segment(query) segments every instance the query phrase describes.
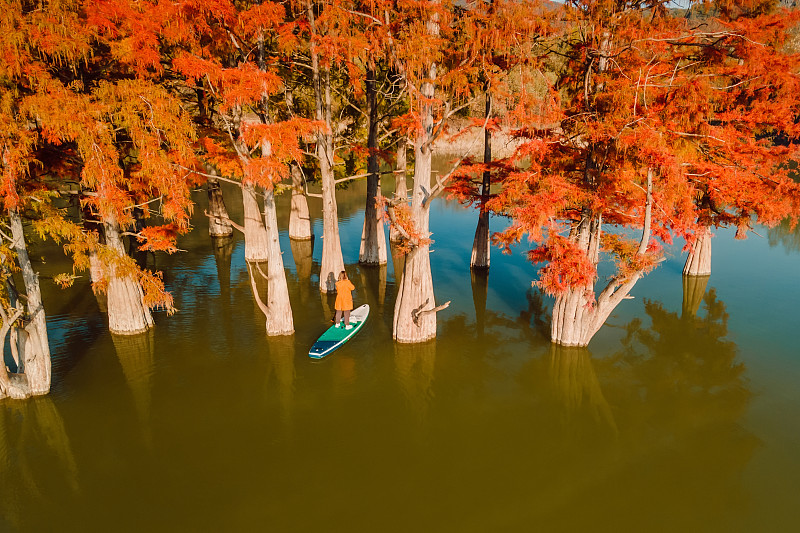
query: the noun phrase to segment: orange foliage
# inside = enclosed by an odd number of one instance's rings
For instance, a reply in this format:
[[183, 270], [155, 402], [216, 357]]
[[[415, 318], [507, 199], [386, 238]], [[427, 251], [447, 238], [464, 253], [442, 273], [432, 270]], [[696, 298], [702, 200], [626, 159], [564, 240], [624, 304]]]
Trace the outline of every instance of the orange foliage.
[[[513, 216], [513, 224], [494, 242], [507, 247], [527, 235], [541, 245], [531, 254], [532, 260], [548, 262], [540, 273], [540, 286], [552, 294], [585, 285], [591, 276], [585, 247], [575, 245], [578, 234], [564, 233], [589, 216], [623, 229], [643, 228], [645, 220], [647, 170], [654, 174], [650, 234], [660, 241], [670, 242], [674, 234], [691, 240], [707, 226], [736, 225], [738, 238], [743, 238], [753, 223], [775, 224], [786, 217], [800, 218], [800, 186], [789, 178], [785, 160], [798, 157], [800, 102], [800, 57], [786, 52], [784, 42], [790, 28], [800, 20], [800, 12], [773, 12], [775, 2], [753, 0], [746, 2], [707, 2], [718, 17], [705, 26], [663, 10], [645, 11], [635, 2], [580, 0], [563, 7], [560, 16], [567, 21], [548, 49], [558, 49], [561, 59], [545, 99], [527, 101], [523, 94], [512, 116], [521, 145], [509, 160], [492, 163], [502, 178], [502, 191], [488, 203], [492, 211]], [[654, 268], [660, 248], [650, 238], [645, 252], [640, 251], [638, 232], [620, 231], [603, 237], [602, 245], [617, 261], [617, 281]], [[464, 196], [475, 193], [464, 184], [456, 192]]]

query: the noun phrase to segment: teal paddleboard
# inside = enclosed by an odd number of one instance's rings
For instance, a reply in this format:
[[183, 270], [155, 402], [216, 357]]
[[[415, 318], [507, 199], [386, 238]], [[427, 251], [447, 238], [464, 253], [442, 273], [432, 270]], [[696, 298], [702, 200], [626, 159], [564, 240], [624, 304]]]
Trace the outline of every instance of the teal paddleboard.
[[316, 359], [321, 359], [340, 347], [354, 337], [357, 332], [361, 329], [369, 314], [369, 305], [365, 304], [351, 311], [349, 319], [352, 329], [346, 329], [342, 321], [339, 328], [331, 326], [321, 335], [311, 348], [309, 352], [309, 357]]

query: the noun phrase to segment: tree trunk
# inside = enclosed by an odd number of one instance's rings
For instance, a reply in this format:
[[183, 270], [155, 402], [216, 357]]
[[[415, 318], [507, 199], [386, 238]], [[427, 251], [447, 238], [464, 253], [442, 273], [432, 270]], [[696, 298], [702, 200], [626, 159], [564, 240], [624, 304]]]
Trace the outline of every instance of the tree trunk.
[[268, 292], [267, 296], [266, 331], [269, 336], [282, 335], [290, 335], [294, 333], [293, 318], [288, 289], [280, 245], [276, 209], [274, 199], [274, 190], [268, 190], [265, 195], [265, 208], [264, 213], [266, 230], [268, 237]]
[[[5, 363], [0, 358], [0, 399], [8, 397], [15, 399], [23, 399], [29, 397], [29, 388], [24, 375], [19, 373], [9, 376]], [[10, 316], [6, 313], [4, 308], [0, 305], [0, 318], [2, 318], [0, 325], [0, 346], [5, 346], [5, 340], [7, 335], [14, 328], [13, 323], [22, 315], [22, 311], [18, 310]], [[18, 373], [20, 364], [18, 356], [14, 356]], [[15, 345], [15, 340], [11, 339], [12, 351]]]
[[[219, 180], [209, 177], [207, 184], [208, 203], [209, 225], [209, 235], [212, 237], [227, 237], [232, 235], [233, 230], [225, 204], [223, 194]], [[216, 171], [209, 168], [208, 173], [213, 175]]]
[[[472, 249], [471, 264], [471, 269], [488, 269], [490, 266], [490, 252], [489, 213], [486, 207], [486, 203], [489, 197], [491, 181], [491, 174], [489, 170], [484, 170], [482, 178], [482, 183], [479, 218], [476, 230]], [[484, 159], [484, 163], [487, 164], [491, 162], [491, 132], [487, 127], [485, 130]], [[491, 96], [488, 91], [488, 85], [487, 83], [485, 110], [485, 118], [489, 118], [492, 103]]]
[[[289, 226], [289, 238], [295, 240], [308, 240], [313, 238], [313, 228], [310, 216], [307, 199], [305, 192], [303, 172], [298, 162], [293, 162], [289, 164], [292, 182], [291, 203]], [[295, 83], [294, 77], [289, 73], [289, 79], [285, 81], [284, 94], [286, 105], [290, 116], [295, 114], [294, 104], [293, 87]]]
[[326, 131], [319, 130], [317, 134], [316, 151], [320, 166], [322, 189], [323, 217], [323, 246], [319, 284], [321, 292], [334, 292], [336, 281], [340, 272], [344, 270], [344, 265], [341, 248], [338, 223], [338, 212], [335, 191], [335, 181], [333, 169], [334, 154], [332, 120], [332, 107], [330, 69], [325, 69], [324, 88], [320, 71], [319, 56], [316, 44], [313, 40], [316, 30], [313, 2], [307, 1], [307, 14], [312, 35], [310, 50], [312, 69], [312, 82], [315, 100], [315, 119], [326, 124]]
[[254, 185], [250, 183], [241, 185], [243, 196], [244, 230], [245, 246], [245, 260], [248, 262], [263, 262], [268, 260], [267, 234], [257, 198], [257, 194]]
[[[120, 271], [115, 259], [103, 270], [107, 280], [106, 290], [109, 324], [109, 328], [112, 333], [127, 335], [141, 333], [153, 326], [154, 322], [149, 308], [144, 302], [144, 293], [139, 281], [129, 274]], [[120, 233], [119, 224], [113, 219], [107, 219], [104, 223], [106, 242], [108, 247], [120, 256], [124, 256], [124, 248]]]
[[683, 272], [683, 276], [708, 276], [711, 272], [711, 232], [707, 229], [700, 231], [691, 247]]
[[[393, 336], [398, 342], [409, 343], [420, 343], [436, 337], [436, 308], [429, 254], [430, 250], [429, 245], [422, 241], [412, 248], [405, 258], [402, 278], [398, 292], [393, 323]], [[432, 103], [435, 90], [434, 83], [437, 76], [437, 67], [435, 63], [431, 63], [428, 68], [427, 80], [421, 85], [420, 114], [422, 130], [415, 140], [414, 146], [415, 154], [414, 179], [412, 193], [411, 216], [416, 232], [423, 239], [430, 237], [429, 226], [430, 204], [426, 202], [431, 181], [432, 161], [432, 145], [434, 120]], [[427, 30], [433, 35], [438, 35], [440, 29], [434, 14], [427, 22]]]
[[[105, 236], [102, 222], [96, 214], [92, 212], [91, 208], [87, 204], [82, 209], [83, 226], [86, 233], [97, 232], [98, 244], [105, 244]], [[94, 285], [102, 283], [104, 278], [103, 271], [103, 266], [96, 249], [90, 249], [88, 253], [89, 259], [89, 268], [90, 278]]]
[[47, 332], [45, 312], [42, 301], [38, 275], [34, 270], [28, 254], [21, 219], [17, 211], [11, 210], [9, 216], [14, 248], [22, 274], [27, 298], [27, 311], [23, 339], [23, 366], [26, 377], [30, 395], [43, 395], [49, 392], [51, 381], [51, 357]]
[[[323, 242], [320, 277], [320, 291], [325, 292], [334, 292], [336, 279], [344, 267], [338, 224], [338, 211], [335, 190], [335, 181], [332, 163], [333, 159], [333, 135], [318, 133], [317, 152], [320, 162], [322, 189], [323, 217]], [[329, 118], [330, 106], [330, 89], [329, 85], [325, 88], [326, 98], [326, 114]]]
[[[622, 300], [627, 298], [634, 285], [642, 275], [643, 271], [638, 271], [625, 278], [614, 276], [595, 300], [593, 283], [585, 286], [570, 289], [556, 296], [551, 326], [551, 341], [565, 346], [587, 346], [591, 339], [604, 323], [610, 314]], [[596, 268], [599, 261], [599, 257], [602, 216], [586, 213], [580, 222], [576, 223], [571, 230], [570, 237], [586, 254], [588, 258]], [[637, 253], [641, 255], [645, 253], [649, 242], [652, 211], [652, 189], [653, 171], [649, 168], [647, 178], [646, 201], [642, 236]]]
[[[405, 138], [401, 137], [398, 142], [396, 160], [396, 168], [394, 173], [395, 179], [395, 197], [406, 199], [408, 194], [406, 178], [407, 166], [407, 142]], [[402, 240], [402, 234], [393, 224], [390, 228], [390, 242], [398, 242]]]
[[308, 205], [307, 198], [304, 192], [302, 172], [298, 164], [292, 163], [290, 166], [292, 181], [291, 202], [289, 226], [289, 237], [294, 240], [310, 240], [313, 236], [313, 232]]
[[368, 172], [366, 202], [359, 258], [359, 263], [371, 265], [383, 265], [387, 263], [387, 252], [383, 218], [377, 208], [376, 202], [380, 193], [380, 171], [378, 157], [378, 122], [377, 91], [374, 69], [367, 69], [366, 78], [366, 94], [369, 114], [368, 151]]

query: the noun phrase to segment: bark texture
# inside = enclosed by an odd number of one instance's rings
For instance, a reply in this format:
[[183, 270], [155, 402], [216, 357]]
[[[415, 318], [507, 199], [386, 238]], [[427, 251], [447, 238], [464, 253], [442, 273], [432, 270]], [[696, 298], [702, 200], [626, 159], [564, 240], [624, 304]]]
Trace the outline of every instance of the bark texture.
[[[399, 342], [413, 343], [426, 341], [436, 337], [436, 313], [431, 311], [435, 306], [434, 295], [428, 244], [418, 244], [404, 257], [402, 272], [395, 308], [393, 324], [393, 336]], [[412, 206], [412, 217], [416, 229], [422, 238], [429, 238], [429, 206], [424, 205], [425, 195], [423, 185], [430, 183], [432, 153], [429, 147], [424, 146], [424, 142], [422, 138], [416, 143], [415, 150], [416, 158]], [[425, 121], [426, 130], [432, 127], [432, 115], [428, 114]]]
[[[407, 142], [405, 138], [400, 138], [398, 142], [396, 158], [396, 168], [394, 173], [395, 179], [395, 198], [407, 198], [408, 193], [406, 176], [407, 170]], [[390, 242], [397, 242], [402, 241], [402, 234], [395, 226], [390, 226]]]
[[[435, 302], [430, 261], [430, 246], [426, 243], [431, 234], [429, 230], [429, 189], [431, 181], [432, 161], [432, 144], [434, 132], [434, 121], [432, 103], [435, 90], [434, 83], [437, 77], [437, 67], [435, 63], [431, 63], [428, 68], [427, 80], [421, 86], [422, 99], [420, 103], [420, 114], [422, 131], [414, 141], [415, 163], [411, 205], [411, 216], [419, 241], [405, 257], [402, 278], [399, 286], [393, 322], [393, 337], [400, 343], [420, 343], [435, 338], [437, 325], [436, 312], [447, 305], [437, 308]], [[433, 35], [439, 35], [439, 25], [434, 17], [427, 22], [427, 30]]]
[[268, 260], [267, 234], [258, 201], [255, 186], [251, 183], [242, 185], [244, 223], [243, 230], [245, 242], [245, 260], [249, 262], [263, 262]]
[[[152, 327], [154, 323], [149, 307], [145, 304], [143, 290], [138, 280], [124, 272], [120, 272], [119, 267], [113, 261], [105, 267], [104, 272], [107, 281], [106, 292], [107, 309], [109, 321], [109, 328], [112, 333], [127, 335], [141, 333]], [[108, 248], [120, 256], [124, 256], [124, 247], [120, 233], [120, 226], [114, 219], [108, 219], [104, 223], [106, 242]]]
[[[470, 264], [472, 269], [488, 269], [490, 266], [490, 249], [491, 243], [489, 229], [489, 213], [486, 207], [487, 200], [488, 202], [491, 183], [491, 171], [485, 170], [482, 176], [482, 184], [479, 217], [473, 244]], [[491, 141], [491, 131], [486, 127], [484, 134], [484, 163], [489, 164], [492, 158]], [[492, 104], [491, 97], [487, 90], [486, 95], [485, 118], [489, 119]]]
[[[325, 68], [323, 73], [319, 63], [319, 56], [316, 44], [312, 41], [310, 52], [312, 67], [312, 82], [315, 100], [315, 120], [326, 123], [327, 131], [320, 130], [317, 134], [316, 153], [320, 166], [322, 190], [323, 218], [323, 244], [320, 277], [319, 282], [320, 292], [335, 292], [335, 282], [340, 272], [344, 270], [338, 223], [338, 212], [335, 191], [335, 181], [333, 169], [334, 150], [332, 128], [332, 104], [330, 70]], [[316, 29], [313, 3], [309, 1], [307, 5], [307, 13], [312, 34], [316, 34]]]
[[[219, 180], [212, 178], [208, 178], [207, 186], [209, 225], [209, 235], [213, 237], [227, 237], [232, 235], [233, 230], [225, 204], [223, 194]], [[215, 173], [214, 169], [209, 169], [209, 173]]]
[[[25, 312], [4, 317], [3, 330], [7, 324], [9, 330], [14, 329], [16, 334], [12, 340], [16, 344], [12, 348], [19, 367], [17, 372], [25, 376], [8, 376], [5, 371], [5, 365], [0, 361], [3, 368], [0, 374], [0, 398], [4, 387], [8, 395], [17, 398], [47, 394], [51, 384], [51, 360], [44, 307], [42, 301], [38, 275], [34, 270], [28, 254], [22, 222], [18, 212], [11, 210], [9, 216], [14, 250], [16, 254], [25, 287], [25, 294], [27, 298]], [[23, 311], [22, 302], [13, 295], [11, 303], [18, 311]], [[19, 316], [23, 316], [23, 328], [19, 331], [13, 324]], [[2, 331], [4, 341], [6, 331]]]
[[708, 230], [703, 230], [697, 237], [690, 249], [683, 271], [684, 276], [707, 276], [711, 274], [711, 240], [712, 236]]
[[366, 79], [366, 92], [369, 116], [368, 143], [368, 170], [366, 202], [359, 258], [360, 263], [370, 265], [383, 265], [387, 263], [387, 249], [383, 218], [377, 207], [377, 202], [380, 191], [380, 171], [378, 157], [378, 120], [377, 91], [374, 69], [368, 69]]
[[[592, 283], [582, 287], [575, 287], [557, 295], [554, 304], [551, 328], [551, 341], [565, 346], [587, 346], [591, 339], [604, 323], [610, 314], [622, 300], [627, 298], [635, 284], [644, 272], [638, 271], [626, 277], [614, 276], [595, 300], [594, 295], [594, 287]], [[595, 267], [599, 262], [599, 257], [602, 217], [586, 212], [584, 217], [571, 228], [570, 237], [585, 253]], [[647, 183], [647, 195], [642, 236], [637, 253], [641, 255], [645, 253], [649, 242], [652, 207], [652, 188], [653, 172], [651, 168], [648, 172]]]
[[290, 335], [294, 333], [293, 318], [288, 289], [280, 245], [276, 209], [274, 199], [274, 190], [266, 191], [265, 200], [265, 225], [268, 237], [268, 284], [266, 322], [266, 331], [269, 336], [282, 335]]
[[313, 232], [307, 198], [304, 192], [302, 172], [298, 164], [293, 163], [290, 165], [292, 182], [291, 201], [289, 225], [289, 237], [294, 240], [310, 240], [313, 236]]

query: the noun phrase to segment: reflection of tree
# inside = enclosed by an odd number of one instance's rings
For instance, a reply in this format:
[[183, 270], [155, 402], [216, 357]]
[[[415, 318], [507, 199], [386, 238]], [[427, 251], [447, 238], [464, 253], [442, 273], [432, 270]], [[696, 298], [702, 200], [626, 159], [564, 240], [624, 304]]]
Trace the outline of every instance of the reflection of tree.
[[67, 435], [62, 417], [52, 400], [47, 395], [27, 400], [23, 403], [5, 403], [0, 410], [0, 517], [0, 527], [7, 521], [14, 530], [35, 530], [38, 517], [29, 515], [25, 510], [31, 509], [31, 501], [63, 501], [78, 491], [78, 472], [70, 441]]
[[359, 265], [359, 272], [361, 276], [361, 283], [367, 292], [361, 300], [367, 300], [373, 308], [373, 312], [383, 312], [386, 292], [387, 272], [387, 267], [384, 265], [374, 266]]
[[[667, 486], [681, 487], [679, 491], [669, 495], [673, 505], [682, 506], [687, 516], [721, 516], [730, 501], [742, 498], [739, 477], [757, 445], [757, 439], [740, 425], [751, 396], [746, 382], [744, 365], [736, 361], [737, 349], [733, 342], [726, 340], [728, 315], [713, 289], [704, 296], [702, 317], [689, 312], [668, 312], [660, 302], [645, 300], [645, 310], [653, 325], [646, 329], [638, 318], [628, 325], [623, 350], [604, 365], [610, 383], [603, 388], [612, 405], [619, 406], [615, 416], [633, 450], [647, 450], [649, 468], [663, 472], [658, 475]], [[641, 505], [655, 513], [654, 502], [632, 501], [632, 505]], [[684, 302], [684, 309], [693, 307], [690, 299]]]
[[423, 422], [427, 419], [427, 412], [433, 397], [433, 386], [436, 355], [436, 340], [423, 343], [394, 343], [394, 356], [396, 377], [409, 404]]
[[[736, 345], [730, 341], [726, 341], [728, 316], [723, 303], [717, 300], [715, 290], [711, 289], [703, 298], [705, 312], [704, 316], [698, 317], [691, 313], [678, 314], [666, 311], [661, 303], [645, 299], [645, 310], [652, 322], [651, 329], [644, 329], [639, 319], [634, 319], [628, 327], [628, 333], [623, 342], [625, 346], [625, 358], [639, 374], [656, 374], [664, 393], [676, 394], [679, 388], [685, 388], [692, 400], [702, 397], [708, 400], [718, 397], [732, 399], [737, 397], [737, 404], [745, 404], [749, 398], [743, 385], [744, 364], [736, 363]], [[635, 353], [634, 340], [644, 346], [649, 352], [649, 357], [643, 358]]]
[[295, 353], [295, 336], [269, 336], [267, 339], [268, 351], [266, 356], [268, 365], [266, 379], [267, 391], [275, 391], [280, 408], [281, 416], [286, 424], [290, 424], [294, 393], [295, 367], [294, 363]]
[[473, 269], [470, 270], [471, 274], [471, 279], [473, 302], [475, 310], [477, 335], [480, 339], [484, 333], [486, 313], [486, 307], [488, 291], [488, 269]]
[[611, 409], [603, 394], [596, 374], [593, 367], [589, 350], [584, 347], [567, 347], [556, 344], [551, 344], [548, 360], [548, 370], [549, 380], [554, 394], [563, 410], [564, 424], [570, 426], [575, 417], [585, 413], [590, 415], [594, 422], [604, 427], [609, 427], [616, 435], [617, 429]]
[[707, 284], [709, 280], [709, 276], [682, 276], [683, 292], [682, 317], [694, 317], [697, 313], [705, 295]]
[[792, 229], [791, 221], [787, 219], [780, 224], [768, 230], [768, 240], [770, 247], [782, 245], [787, 253], [796, 252], [800, 252], [800, 223]]
[[154, 336], [152, 329], [137, 335], [111, 335], [117, 356], [122, 367], [125, 379], [131, 392], [146, 446], [152, 445], [152, 441], [150, 416], [152, 397], [152, 378], [154, 371]]
[[230, 290], [231, 268], [231, 262], [234, 245], [234, 239], [230, 236], [225, 236], [221, 237], [212, 237], [211, 241], [217, 269], [221, 295], [229, 295]]
[[521, 325], [531, 329], [540, 336], [545, 336], [548, 340], [550, 337], [550, 324], [548, 320], [548, 314], [541, 291], [529, 289], [526, 294], [528, 304], [528, 308], [520, 313], [518, 321]]

